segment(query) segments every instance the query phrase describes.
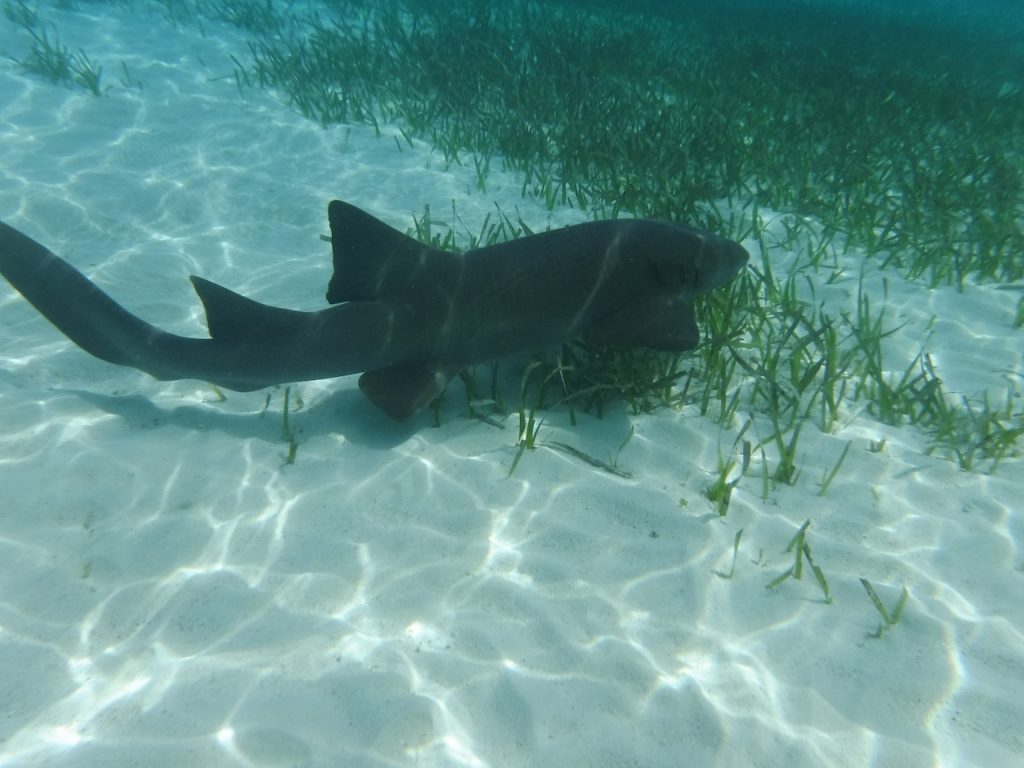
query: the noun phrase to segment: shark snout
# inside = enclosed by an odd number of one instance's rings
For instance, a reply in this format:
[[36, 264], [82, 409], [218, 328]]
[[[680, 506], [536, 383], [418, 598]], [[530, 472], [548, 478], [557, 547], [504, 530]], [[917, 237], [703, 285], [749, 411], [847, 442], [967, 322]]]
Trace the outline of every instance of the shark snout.
[[749, 253], [737, 242], [707, 232], [697, 258], [696, 269], [697, 278], [695, 286], [695, 294], [701, 294], [719, 287], [730, 281], [745, 267], [749, 260]]

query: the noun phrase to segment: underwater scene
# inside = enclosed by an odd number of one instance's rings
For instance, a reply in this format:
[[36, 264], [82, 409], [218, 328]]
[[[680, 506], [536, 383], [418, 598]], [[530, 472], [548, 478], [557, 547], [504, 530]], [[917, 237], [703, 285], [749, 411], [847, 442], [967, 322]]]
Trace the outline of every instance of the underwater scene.
[[1017, 2], [930, 0], [561, 0], [0, 0], [0, 768], [444, 766], [627, 768], [767, 766], [1013, 767], [1024, 763], [1024, 13]]

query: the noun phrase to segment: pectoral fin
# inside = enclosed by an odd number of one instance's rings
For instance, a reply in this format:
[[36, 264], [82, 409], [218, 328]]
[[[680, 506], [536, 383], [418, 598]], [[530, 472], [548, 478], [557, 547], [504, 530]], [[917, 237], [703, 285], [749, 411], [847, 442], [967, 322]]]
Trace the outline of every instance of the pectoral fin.
[[584, 334], [584, 339], [589, 343], [628, 347], [645, 347], [669, 351], [688, 351], [698, 346], [700, 338], [692, 304], [689, 300], [673, 296], [645, 301], [638, 305], [629, 305], [592, 325]]
[[452, 376], [458, 372], [461, 367], [442, 364], [422, 364], [397, 366], [364, 372], [359, 378], [359, 387], [367, 398], [396, 421], [403, 421], [431, 402], [443, 392]]

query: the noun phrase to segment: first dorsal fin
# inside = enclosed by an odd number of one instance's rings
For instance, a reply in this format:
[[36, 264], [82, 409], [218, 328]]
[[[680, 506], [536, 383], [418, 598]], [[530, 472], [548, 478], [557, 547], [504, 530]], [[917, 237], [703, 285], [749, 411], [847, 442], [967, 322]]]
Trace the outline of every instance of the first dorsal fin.
[[329, 203], [328, 214], [331, 229], [334, 272], [327, 291], [327, 299], [329, 303], [384, 300], [400, 297], [417, 288], [417, 282], [426, 274], [444, 274], [444, 265], [459, 260], [458, 256], [428, 246], [394, 229], [383, 222], [350, 204], [336, 200]]

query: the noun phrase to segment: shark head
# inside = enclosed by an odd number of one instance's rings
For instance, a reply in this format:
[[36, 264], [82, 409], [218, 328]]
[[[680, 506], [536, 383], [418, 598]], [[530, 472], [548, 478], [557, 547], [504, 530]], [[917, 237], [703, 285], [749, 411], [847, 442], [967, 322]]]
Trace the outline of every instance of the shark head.
[[671, 236], [664, 239], [663, 245], [647, 255], [661, 288], [679, 299], [688, 300], [717, 288], [732, 280], [748, 264], [749, 254], [742, 246], [733, 241], [708, 231], [679, 224], [669, 224]]
[[685, 351], [694, 349], [701, 341], [692, 300], [727, 283], [743, 269], [749, 258], [747, 251], [737, 243], [704, 230], [670, 222], [645, 220], [626, 220], [617, 224], [607, 253], [615, 253], [620, 265], [608, 280], [611, 311], [596, 315], [582, 333], [584, 340], [594, 344], [625, 347], [643, 347], [667, 351]]

